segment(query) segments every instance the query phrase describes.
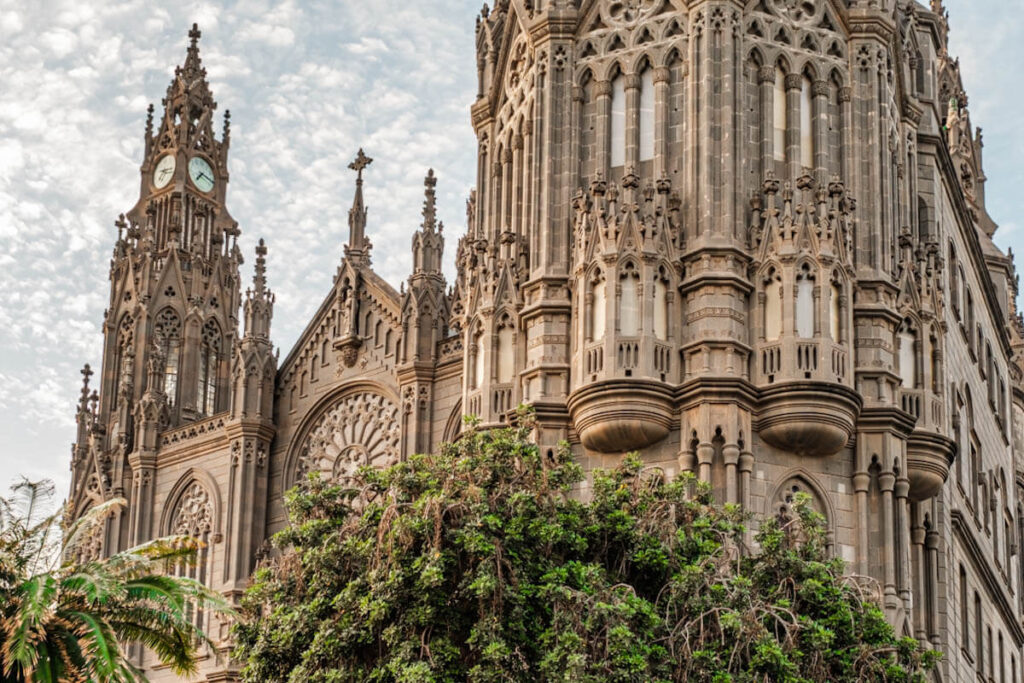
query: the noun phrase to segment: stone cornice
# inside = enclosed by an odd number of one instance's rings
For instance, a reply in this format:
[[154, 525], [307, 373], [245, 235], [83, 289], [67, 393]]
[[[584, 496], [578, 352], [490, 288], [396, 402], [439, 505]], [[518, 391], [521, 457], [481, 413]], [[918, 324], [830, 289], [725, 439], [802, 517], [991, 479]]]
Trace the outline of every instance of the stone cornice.
[[992, 562], [985, 556], [971, 531], [966, 519], [960, 510], [951, 510], [951, 517], [954, 534], [963, 547], [977, 573], [982, 579], [989, 594], [1011, 632], [1016, 648], [1020, 648], [1024, 643], [1024, 630], [1020, 620], [1020, 616], [1013, 607], [993, 569]]

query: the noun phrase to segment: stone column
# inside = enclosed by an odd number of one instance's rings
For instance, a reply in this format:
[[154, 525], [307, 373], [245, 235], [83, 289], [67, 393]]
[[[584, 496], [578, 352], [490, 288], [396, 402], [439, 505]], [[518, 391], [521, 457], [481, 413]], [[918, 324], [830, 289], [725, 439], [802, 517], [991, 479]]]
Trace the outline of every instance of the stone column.
[[723, 460], [725, 465], [726, 483], [726, 494], [725, 498], [727, 503], [740, 503], [737, 475], [737, 468], [740, 458], [740, 448], [736, 443], [728, 444], [723, 447]]
[[786, 142], [786, 181], [792, 180], [801, 175], [801, 151], [800, 147], [801, 137], [801, 93], [803, 77], [800, 73], [790, 73], [785, 76], [787, 119]]
[[610, 166], [610, 137], [611, 95], [612, 88], [610, 80], [599, 80], [594, 83], [594, 91], [596, 98], [596, 107], [597, 111], [595, 124], [596, 132], [596, 150], [595, 157], [597, 162], [596, 167], [599, 174], [604, 178], [608, 178]]
[[668, 171], [667, 165], [670, 152], [668, 146], [668, 132], [670, 105], [669, 101], [671, 73], [669, 67], [659, 67], [654, 70], [653, 78], [655, 93], [655, 145], [654, 178], [660, 178], [667, 175]]
[[870, 474], [866, 471], [860, 471], [853, 476], [854, 489], [856, 494], [858, 521], [857, 525], [858, 543], [858, 573], [865, 576], [869, 575], [870, 571], [869, 557], [868, 514], [868, 501], [867, 496], [870, 483]]
[[927, 644], [926, 625], [926, 611], [927, 607], [925, 599], [926, 593], [928, 567], [925, 554], [925, 546], [926, 530], [921, 520], [922, 510], [922, 504], [914, 504], [914, 520], [911, 529], [911, 539], [915, 572], [913, 616], [915, 638], [923, 645]]
[[891, 610], [896, 607], [897, 591], [896, 583], [897, 581], [895, 564], [896, 556], [896, 541], [894, 533], [895, 527], [894, 504], [895, 475], [890, 469], [879, 474], [878, 478], [882, 501], [882, 518], [883, 586], [886, 610]]

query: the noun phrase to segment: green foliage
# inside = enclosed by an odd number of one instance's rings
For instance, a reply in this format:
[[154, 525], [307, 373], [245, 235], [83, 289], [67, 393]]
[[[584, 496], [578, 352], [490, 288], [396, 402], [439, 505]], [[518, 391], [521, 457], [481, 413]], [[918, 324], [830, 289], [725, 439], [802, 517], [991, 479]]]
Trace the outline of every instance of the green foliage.
[[196, 672], [197, 647], [207, 639], [192, 623], [190, 611], [198, 607], [229, 612], [224, 600], [195, 581], [166, 575], [164, 569], [171, 563], [191, 561], [199, 545], [188, 538], [163, 538], [105, 559], [78, 563], [70, 561], [124, 501], [117, 499], [95, 507], [65, 530], [62, 541], [59, 515], [46, 513], [46, 501], [53, 496], [52, 484], [25, 481], [15, 486], [12, 498], [0, 498], [0, 683], [79, 681], [114, 683], [141, 681], [146, 679], [126, 658], [123, 647], [131, 643], [142, 643], [179, 676]]
[[471, 432], [439, 454], [418, 456], [384, 471], [365, 468], [345, 486], [314, 478], [288, 495], [291, 525], [274, 539], [281, 556], [258, 571], [243, 601], [243, 620], [234, 628], [245, 681], [858, 681], [865, 680], [922, 681], [936, 655], [919, 651], [916, 642], [897, 639], [863, 584], [844, 575], [841, 561], [826, 556], [822, 524], [805, 501], [797, 504], [798, 518], [786, 524], [765, 519], [756, 536], [758, 553], [741, 553], [747, 518], [736, 506], [714, 506], [707, 489], [686, 476], [670, 480], [631, 455], [614, 471], [593, 471], [591, 487], [567, 449], [548, 460], [529, 442], [530, 416], [522, 413], [519, 428]]

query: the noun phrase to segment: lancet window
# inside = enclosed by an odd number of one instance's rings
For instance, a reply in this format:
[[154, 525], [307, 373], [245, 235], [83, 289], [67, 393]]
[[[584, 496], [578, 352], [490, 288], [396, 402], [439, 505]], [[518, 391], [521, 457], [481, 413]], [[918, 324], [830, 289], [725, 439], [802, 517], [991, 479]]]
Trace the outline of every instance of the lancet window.
[[668, 322], [670, 318], [668, 295], [668, 279], [664, 268], [660, 268], [654, 279], [653, 286], [653, 297], [654, 301], [653, 314], [653, 330], [656, 338], [663, 341], [668, 339]]
[[[182, 561], [174, 567], [174, 574], [193, 579], [204, 585], [208, 584], [209, 573], [209, 551], [214, 519], [214, 511], [210, 495], [204, 486], [197, 482], [191, 482], [181, 495], [171, 518], [169, 533], [173, 535], [192, 537], [201, 543], [195, 561]], [[203, 614], [201, 610], [194, 611], [194, 606], [187, 607], [197, 627], [203, 628]]]
[[515, 333], [513, 320], [510, 315], [506, 313], [501, 318], [498, 324], [497, 335], [497, 375], [496, 379], [499, 384], [512, 383], [515, 372]]
[[178, 374], [180, 364], [181, 346], [181, 322], [176, 312], [170, 308], [165, 308], [158, 315], [154, 324], [154, 334], [164, 360], [164, 383], [163, 390], [169, 406], [173, 407], [177, 404]]
[[917, 364], [917, 332], [913, 327], [909, 320], [903, 322], [898, 334], [898, 348], [899, 372], [901, 379], [901, 386], [905, 389], [916, 389], [919, 385], [919, 380]]
[[603, 273], [599, 270], [592, 276], [589, 287], [590, 310], [589, 319], [589, 331], [588, 338], [593, 341], [603, 339], [605, 335], [606, 323], [607, 292], [606, 283]]
[[764, 302], [763, 309], [764, 317], [763, 324], [765, 341], [777, 341], [782, 335], [782, 286], [781, 279], [774, 268], [770, 268], [764, 281]]
[[647, 68], [641, 73], [640, 84], [639, 113], [639, 161], [641, 162], [653, 160], [655, 155], [655, 92], [653, 74], [653, 69]]
[[639, 296], [639, 275], [633, 263], [627, 263], [620, 273], [619, 280], [619, 296], [618, 319], [620, 333], [626, 337], [639, 336], [640, 325]]
[[610, 125], [610, 164], [611, 168], [622, 167], [625, 163], [626, 141], [626, 108], [625, 77], [619, 73], [612, 82]]
[[797, 276], [796, 299], [796, 333], [799, 338], [810, 338], [814, 336], [815, 320], [814, 283], [814, 277], [808, 264], [803, 264]]
[[777, 66], [773, 94], [773, 103], [774, 157], [776, 161], [786, 161], [786, 150], [787, 110], [785, 80], [785, 73], [781, 67]]
[[197, 401], [201, 413], [205, 415], [212, 415], [216, 410], [218, 369], [222, 344], [222, 338], [219, 326], [214, 319], [210, 319], [205, 324], [203, 328], [199, 360], [199, 367]]

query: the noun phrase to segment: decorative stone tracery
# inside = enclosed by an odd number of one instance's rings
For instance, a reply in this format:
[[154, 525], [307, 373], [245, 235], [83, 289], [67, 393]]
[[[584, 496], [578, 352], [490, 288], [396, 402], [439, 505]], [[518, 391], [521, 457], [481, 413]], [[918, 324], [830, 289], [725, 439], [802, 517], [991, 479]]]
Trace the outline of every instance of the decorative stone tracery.
[[172, 518], [170, 533], [190, 536], [202, 540], [212, 531], [214, 515], [210, 495], [204, 486], [197, 482], [193, 482], [180, 497], [175, 514]]
[[400, 425], [398, 409], [388, 398], [376, 393], [364, 391], [347, 395], [332, 406], [321, 416], [309, 431], [299, 451], [298, 461], [293, 481], [303, 481], [310, 472], [320, 472], [329, 479], [343, 481], [353, 475], [361, 465], [387, 466], [398, 462], [400, 450]]

